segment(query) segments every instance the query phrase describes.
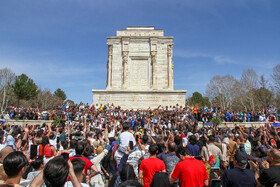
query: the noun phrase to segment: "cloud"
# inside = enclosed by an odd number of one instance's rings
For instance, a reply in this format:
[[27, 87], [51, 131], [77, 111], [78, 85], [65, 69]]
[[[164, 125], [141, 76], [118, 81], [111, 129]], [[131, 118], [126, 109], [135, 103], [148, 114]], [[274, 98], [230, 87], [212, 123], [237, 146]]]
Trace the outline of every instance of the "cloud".
[[208, 58], [212, 60], [217, 64], [219, 65], [228, 64], [239, 64], [241, 63], [237, 61], [232, 59], [232, 58], [222, 55], [216, 55], [200, 52], [186, 51], [182, 50], [178, 50], [174, 52], [174, 56], [178, 57], [187, 58]]
[[[189, 58], [206, 58], [213, 62], [217, 65], [237, 65], [250, 68], [256, 68], [271, 69], [276, 65], [280, 63], [280, 61], [276, 59], [268, 59], [252, 57], [239, 57], [241, 56], [234, 57], [218, 54], [213, 54], [201, 52], [184, 50], [178, 50], [174, 51], [174, 57]], [[201, 61], [204, 62], [206, 61]]]
[[26, 62], [21, 60], [12, 60], [0, 59], [1, 64], [0, 68], [3, 68], [8, 67], [9, 68], [17, 74], [25, 73], [32, 77], [33, 76], [37, 77], [41, 79], [52, 78], [59, 78], [68, 77], [83, 76], [96, 73], [105, 73], [106, 69], [105, 65], [102, 66], [98, 65], [103, 63], [98, 63], [94, 64], [94, 66], [90, 68], [86, 64], [80, 63], [69, 63], [69, 66], [67, 63], [43, 61], [39, 63], [40, 62], [29, 62], [31, 61]]
[[193, 58], [200, 57], [204, 57], [208, 58], [212, 56], [211, 55], [201, 52], [197, 52], [182, 50], [178, 49], [180, 50], [175, 50], [173, 51], [174, 55], [175, 56], [185, 58]]
[[213, 60], [219, 64], [234, 64], [238, 63], [234, 60], [227, 57], [222, 56], [218, 55], [219, 56], [215, 56], [214, 55]]

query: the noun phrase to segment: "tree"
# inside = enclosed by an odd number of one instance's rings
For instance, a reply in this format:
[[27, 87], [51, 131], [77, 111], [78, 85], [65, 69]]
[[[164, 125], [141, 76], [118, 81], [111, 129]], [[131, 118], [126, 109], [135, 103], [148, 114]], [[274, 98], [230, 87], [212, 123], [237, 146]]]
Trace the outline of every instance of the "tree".
[[233, 101], [236, 96], [236, 86], [238, 83], [238, 82], [234, 77], [230, 75], [220, 76], [217, 75], [212, 78], [208, 84], [206, 90], [206, 95], [208, 96], [212, 103], [218, 104], [223, 110], [227, 109], [231, 109]]
[[65, 103], [69, 103], [71, 105], [75, 105], [75, 102], [72, 100], [69, 99], [65, 101]]
[[259, 82], [260, 87], [263, 88], [267, 88], [268, 81], [265, 79], [264, 75], [261, 75], [259, 79], [260, 79]]
[[29, 105], [40, 108], [51, 109], [58, 107], [56, 106], [61, 106], [63, 104], [63, 100], [59, 97], [51, 93], [52, 92], [48, 89], [41, 90], [40, 88], [39, 92], [35, 98], [29, 102]]
[[244, 70], [241, 76], [240, 85], [241, 83], [241, 94], [245, 96], [246, 97], [239, 97], [243, 100], [240, 102], [244, 103], [248, 103], [248, 108], [251, 108], [249, 109], [254, 110], [255, 108], [254, 91], [255, 90], [258, 88], [258, 76], [254, 70], [252, 69], [246, 69], [248, 70]]
[[203, 106], [208, 105], [206, 106], [210, 106], [209, 98], [201, 96], [203, 95], [198, 92], [194, 92], [192, 96], [192, 98], [191, 96], [188, 100], [188, 104], [192, 105], [196, 105], [198, 104]]
[[273, 74], [271, 75], [273, 80], [274, 84], [275, 87], [277, 92], [279, 93], [280, 91], [280, 64], [276, 65], [273, 69]]
[[66, 100], [67, 97], [64, 91], [59, 88], [54, 92], [54, 95], [57, 95], [55, 96], [60, 97], [63, 101]]
[[5, 68], [0, 70], [0, 99], [1, 97], [0, 104], [0, 111], [2, 115], [4, 111], [5, 111], [8, 105], [9, 97], [8, 91], [10, 90], [10, 86], [13, 82], [15, 79], [15, 73], [10, 70], [11, 69]]
[[23, 74], [19, 75], [21, 76], [16, 76], [16, 78], [12, 86], [11, 87], [13, 92], [17, 99], [18, 107], [19, 105], [19, 101], [23, 99], [24, 100], [29, 100], [35, 97], [38, 93], [38, 86], [34, 83], [32, 79], [30, 79], [27, 75]]

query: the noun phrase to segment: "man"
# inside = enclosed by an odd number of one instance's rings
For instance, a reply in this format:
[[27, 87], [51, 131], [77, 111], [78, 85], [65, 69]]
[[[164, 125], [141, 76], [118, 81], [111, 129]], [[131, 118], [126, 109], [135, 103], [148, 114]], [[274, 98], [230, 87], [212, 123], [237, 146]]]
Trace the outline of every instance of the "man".
[[[258, 186], [259, 186], [263, 185], [268, 187], [272, 186], [276, 185], [274, 184], [280, 185], [280, 151], [276, 149], [269, 149], [267, 153], [267, 163], [265, 160], [262, 164], [264, 168], [264, 169], [260, 171], [259, 166], [260, 165], [253, 163], [255, 162], [250, 161], [251, 166], [255, 169], [255, 177], [258, 181]], [[270, 163], [270, 167], [269, 165]]]
[[225, 157], [223, 157], [221, 149], [214, 144], [215, 140], [215, 138], [212, 134], [209, 138], [208, 152], [209, 156], [209, 160], [208, 160], [211, 167], [210, 178], [210, 180], [215, 179], [217, 179], [220, 174], [220, 165], [225, 163], [222, 161], [225, 161]]
[[[81, 159], [76, 158], [71, 161], [71, 163], [72, 163], [75, 175], [77, 178], [80, 184], [84, 187], [89, 187], [89, 185], [85, 183], [81, 183], [83, 182], [84, 170], [84, 168], [86, 164], [85, 163], [82, 159]], [[65, 183], [64, 187], [73, 187], [73, 185], [71, 181], [69, 181]]]
[[87, 176], [87, 170], [89, 170], [89, 169], [93, 171], [89, 176], [89, 178], [93, 177], [94, 175], [98, 173], [98, 170], [88, 158], [81, 156], [83, 154], [84, 150], [84, 148], [85, 148], [83, 143], [82, 142], [78, 142], [75, 149], [76, 155], [72, 157], [69, 158], [70, 161], [76, 158], [78, 158], [84, 161], [85, 163], [85, 173]]
[[133, 146], [137, 145], [136, 144], [135, 138], [134, 137], [132, 133], [130, 132], [129, 132], [131, 125], [127, 122], [126, 121], [123, 125], [123, 131], [120, 135], [119, 140], [120, 140], [120, 144], [118, 150], [124, 153], [126, 151], [128, 144], [129, 146], [129, 141], [132, 141], [133, 142]]
[[7, 178], [7, 176], [5, 172], [4, 173], [3, 162], [7, 155], [14, 151], [12, 147], [10, 146], [8, 146], [4, 148], [0, 151], [0, 180], [6, 180]]
[[234, 138], [234, 136], [231, 132], [229, 135], [229, 144], [228, 159], [230, 168], [231, 170], [234, 166], [233, 167], [234, 156], [237, 149], [237, 143], [233, 140]]
[[208, 177], [205, 166], [204, 166], [203, 162], [200, 161], [195, 159], [195, 158], [190, 156], [190, 152], [187, 147], [179, 146], [176, 152], [177, 156], [180, 158], [181, 162], [178, 163], [175, 167], [172, 173], [170, 174], [169, 179], [171, 184], [173, 184], [179, 177], [181, 187], [194, 187], [198, 186], [200, 187], [204, 186], [208, 186], [209, 180], [208, 182]]
[[26, 157], [22, 152], [16, 151], [8, 154], [5, 158], [3, 162], [3, 166], [6, 174], [7, 174], [7, 178], [4, 183], [7, 184], [15, 185], [16, 186], [20, 186], [19, 184], [24, 171], [25, 166], [27, 166], [28, 162]]
[[[138, 175], [138, 165], [139, 161], [145, 154], [145, 149], [141, 143], [140, 144], [140, 139], [139, 137], [137, 144], [138, 145], [134, 147], [128, 157], [127, 163], [129, 163], [132, 167], [133, 165], [134, 170], [136, 175]], [[115, 161], [116, 159], [117, 167], [120, 163], [120, 161], [124, 154], [124, 152], [122, 152], [118, 149], [115, 153], [114, 156]], [[139, 145], [139, 149], [138, 147]]]
[[230, 170], [227, 170], [222, 177], [222, 185], [223, 187], [232, 186], [240, 187], [244, 186], [248, 187], [252, 186], [252, 187], [256, 186], [257, 183], [254, 176], [253, 172], [250, 172], [252, 171], [246, 169], [246, 168], [248, 161], [248, 157], [246, 153], [242, 151], [240, 151], [236, 153], [234, 163], [234, 168]]
[[175, 151], [177, 147], [177, 145], [173, 142], [168, 142], [166, 152], [163, 152], [157, 155], [157, 158], [162, 159], [164, 163], [166, 168], [166, 172], [169, 176], [170, 174], [176, 165], [180, 160], [176, 155]]
[[142, 179], [144, 178], [144, 187], [149, 187], [153, 179], [155, 172], [166, 172], [165, 166], [163, 161], [155, 157], [158, 150], [158, 146], [156, 144], [152, 144], [149, 148], [150, 156], [148, 159], [145, 159], [141, 162], [140, 167], [139, 174], [139, 178]]
[[249, 155], [251, 155], [251, 151], [252, 147], [251, 149], [251, 143], [248, 138], [250, 137], [246, 134], [244, 134], [244, 142], [245, 140], [244, 146], [245, 152]]
[[30, 184], [30, 187], [35, 187], [42, 186], [44, 182], [46, 186], [47, 187], [63, 187], [67, 180], [68, 176], [69, 176], [72, 183], [74, 187], [82, 187], [81, 183], [78, 180], [75, 174], [72, 163], [68, 160], [68, 162], [62, 157], [61, 156], [57, 156], [50, 160], [45, 166], [42, 172], [39, 173]]
[[18, 134], [19, 134], [18, 130], [14, 130], [12, 133], [7, 135], [6, 144], [6, 146], [13, 146], [11, 147], [15, 150], [16, 149], [15, 140]]

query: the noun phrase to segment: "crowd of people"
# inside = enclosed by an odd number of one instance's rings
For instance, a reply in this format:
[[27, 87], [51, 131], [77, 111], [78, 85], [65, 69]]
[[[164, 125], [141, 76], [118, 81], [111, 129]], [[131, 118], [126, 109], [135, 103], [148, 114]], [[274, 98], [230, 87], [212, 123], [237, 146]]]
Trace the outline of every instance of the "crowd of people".
[[[219, 107], [203, 107], [203, 111], [199, 108], [194, 106], [178, 107], [161, 107], [157, 109], [137, 110], [124, 110], [113, 105], [103, 106], [94, 106], [82, 105], [78, 106], [67, 106], [47, 112], [61, 117], [61, 124], [46, 123], [42, 124], [18, 126], [4, 121], [0, 121], [0, 185], [13, 186], [53, 186], [57, 187], [68, 186], [107, 186], [111, 187], [124, 186], [187, 186], [270, 186], [280, 185], [280, 127], [274, 126], [270, 123], [260, 126], [245, 127], [240, 122], [232, 128], [227, 126], [221, 127], [212, 125], [200, 127], [197, 121], [202, 121], [208, 114], [212, 117], [223, 117], [227, 122], [227, 112], [220, 112]], [[26, 116], [34, 116], [36, 112], [38, 117], [33, 119], [42, 119], [44, 110], [34, 109], [21, 109], [10, 106], [8, 115], [12, 118], [19, 114], [25, 119], [32, 119]], [[266, 116], [275, 115], [274, 110], [268, 109], [262, 111]], [[243, 120], [248, 121], [248, 114], [243, 112]], [[45, 119], [50, 119], [50, 115], [44, 115]], [[250, 117], [250, 121], [257, 118]]]
[[[206, 106], [194, 105], [186, 105], [185, 107], [181, 107], [177, 106], [168, 106], [164, 107], [160, 106], [157, 108], [166, 111], [179, 111], [185, 115], [187, 115], [189, 119], [200, 121], [204, 123], [208, 122], [213, 118], [219, 118], [226, 122], [272, 122], [276, 120], [277, 115], [277, 111], [274, 105], [263, 109], [249, 111], [245, 111], [237, 110], [239, 111], [229, 110], [222, 110], [220, 106], [214, 105], [210, 107]], [[93, 119], [93, 113], [97, 110], [102, 110], [116, 113], [116, 109], [122, 113], [121, 107], [116, 107], [112, 104], [102, 105], [94, 105], [90, 106], [87, 104], [74, 105], [66, 104], [67, 105], [54, 109], [50, 109], [26, 108], [22, 107], [22, 108], [11, 106], [7, 107], [7, 112], [4, 119], [34, 120], [53, 120], [57, 116], [58, 116], [65, 120], [79, 120], [80, 117], [84, 117], [86, 118]], [[141, 111], [142, 113], [146, 111]]]

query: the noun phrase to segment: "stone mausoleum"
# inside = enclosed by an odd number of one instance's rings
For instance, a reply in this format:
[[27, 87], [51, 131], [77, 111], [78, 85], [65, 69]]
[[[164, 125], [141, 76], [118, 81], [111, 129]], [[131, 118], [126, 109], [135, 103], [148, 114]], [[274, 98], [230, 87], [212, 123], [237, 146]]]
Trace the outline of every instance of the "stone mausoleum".
[[120, 106], [124, 109], [147, 109], [148, 107], [157, 108], [159, 105], [164, 106], [175, 106], [177, 103], [180, 107], [185, 105], [185, 100], [186, 90], [174, 90], [173, 71], [173, 62], [172, 58], [173, 52], [173, 37], [164, 36], [164, 30], [155, 30], [154, 27], [127, 27], [126, 30], [117, 30], [117, 36], [107, 37], [108, 52], [107, 71], [107, 85], [105, 90], [92, 90], [93, 94], [93, 104], [114, 104], [114, 106]]

